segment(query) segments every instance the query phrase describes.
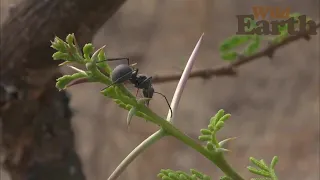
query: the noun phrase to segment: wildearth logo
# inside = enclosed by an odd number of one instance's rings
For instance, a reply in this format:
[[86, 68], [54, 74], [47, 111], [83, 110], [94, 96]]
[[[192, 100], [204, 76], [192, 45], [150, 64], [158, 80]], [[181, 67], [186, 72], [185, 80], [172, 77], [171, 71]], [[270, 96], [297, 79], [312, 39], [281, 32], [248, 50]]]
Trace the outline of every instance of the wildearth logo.
[[[238, 23], [238, 31], [235, 33], [238, 35], [280, 35], [279, 26], [283, 26], [287, 25], [288, 34], [293, 35], [297, 35], [298, 33], [305, 32], [309, 29], [309, 35], [317, 35], [316, 26], [316, 22], [312, 20], [308, 20], [306, 15], [302, 15], [295, 18], [290, 16], [290, 8], [273, 7], [259, 6], [252, 7], [253, 14], [245, 15], [237, 15]], [[255, 24], [251, 24], [253, 20], [255, 20]], [[269, 20], [266, 20], [268, 14], [269, 16]]]

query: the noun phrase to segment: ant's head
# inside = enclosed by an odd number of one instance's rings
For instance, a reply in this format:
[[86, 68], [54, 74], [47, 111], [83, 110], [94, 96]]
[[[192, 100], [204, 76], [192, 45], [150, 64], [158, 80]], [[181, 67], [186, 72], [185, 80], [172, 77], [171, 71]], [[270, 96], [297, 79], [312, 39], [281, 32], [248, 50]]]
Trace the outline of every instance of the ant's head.
[[153, 97], [154, 93], [154, 88], [151, 86], [148, 88], [143, 89], [143, 94], [145, 98], [150, 98], [151, 99]]

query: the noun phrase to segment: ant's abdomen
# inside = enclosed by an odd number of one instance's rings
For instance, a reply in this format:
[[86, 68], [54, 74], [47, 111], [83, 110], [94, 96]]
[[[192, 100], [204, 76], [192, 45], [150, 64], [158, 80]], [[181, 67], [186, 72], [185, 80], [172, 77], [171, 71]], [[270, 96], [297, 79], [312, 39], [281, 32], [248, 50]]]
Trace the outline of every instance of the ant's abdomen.
[[120, 64], [122, 65], [118, 65], [112, 72], [111, 75], [111, 79], [113, 82], [114, 83], [122, 83], [130, 79], [133, 71], [131, 67], [127, 65], [123, 64]]

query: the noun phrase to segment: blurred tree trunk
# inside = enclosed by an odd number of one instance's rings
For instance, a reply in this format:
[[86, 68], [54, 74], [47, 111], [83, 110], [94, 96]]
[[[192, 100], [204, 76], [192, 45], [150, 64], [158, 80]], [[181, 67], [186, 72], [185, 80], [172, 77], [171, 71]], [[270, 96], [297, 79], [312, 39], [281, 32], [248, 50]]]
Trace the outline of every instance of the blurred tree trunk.
[[1, 110], [0, 115], [1, 131], [1, 145], [5, 159], [1, 163], [8, 172], [13, 180], [85, 180], [79, 157], [75, 151], [74, 140], [74, 135], [71, 125], [72, 113], [68, 105], [69, 99], [66, 93], [57, 91], [55, 87], [55, 79], [61, 75], [57, 66], [58, 62], [52, 60], [53, 49], [50, 48], [50, 42], [56, 35], [62, 38], [66, 37], [68, 33], [75, 33], [80, 45], [91, 41], [96, 32], [121, 6], [126, 0], [57, 0], [53, 1], [43, 0], [26, 0], [15, 8], [14, 12], [1, 27], [1, 44], [0, 48], [1, 56], [0, 64], [1, 70], [0, 92], [1, 98]]

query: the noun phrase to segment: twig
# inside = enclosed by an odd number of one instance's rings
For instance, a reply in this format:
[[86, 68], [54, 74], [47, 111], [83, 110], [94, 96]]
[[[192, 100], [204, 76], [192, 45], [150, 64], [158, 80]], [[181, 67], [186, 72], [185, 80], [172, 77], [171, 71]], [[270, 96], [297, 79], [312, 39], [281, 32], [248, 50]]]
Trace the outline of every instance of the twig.
[[[220, 66], [220, 67], [201, 69], [192, 71], [189, 77], [190, 78], [200, 78], [207, 79], [213, 76], [236, 76], [237, 74], [238, 73], [234, 70], [237, 68], [242, 65], [246, 64], [252, 61], [262, 57], [267, 57], [272, 58], [274, 53], [277, 49], [302, 38], [309, 40], [311, 38], [309, 34], [310, 31], [307, 31], [299, 33], [297, 35], [293, 36], [289, 36], [285, 38], [279, 43], [275, 44], [271, 44], [266, 48], [250, 56], [244, 57], [239, 57], [239, 60], [236, 61], [228, 65]], [[161, 83], [179, 80], [181, 76], [181, 73], [174, 73], [176, 74], [158, 75], [154, 75], [153, 78], [153, 83]], [[316, 28], [320, 28], [320, 23], [318, 23], [316, 27]]]

